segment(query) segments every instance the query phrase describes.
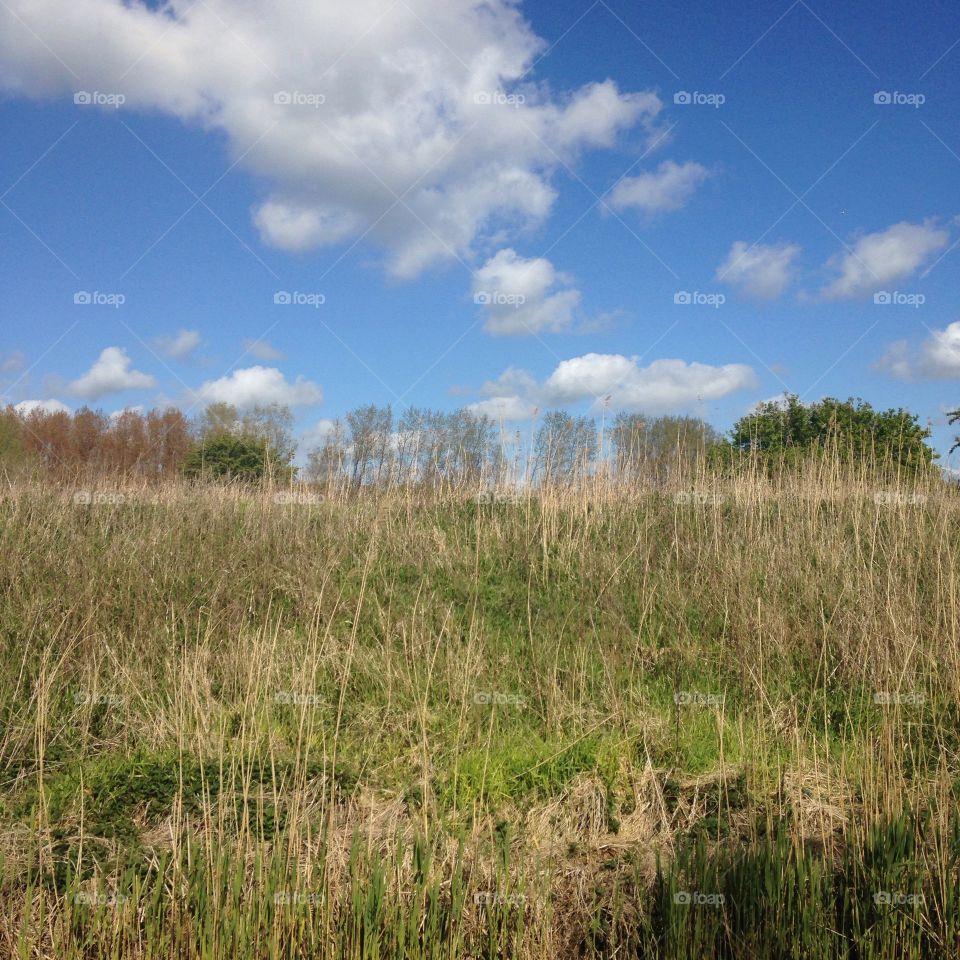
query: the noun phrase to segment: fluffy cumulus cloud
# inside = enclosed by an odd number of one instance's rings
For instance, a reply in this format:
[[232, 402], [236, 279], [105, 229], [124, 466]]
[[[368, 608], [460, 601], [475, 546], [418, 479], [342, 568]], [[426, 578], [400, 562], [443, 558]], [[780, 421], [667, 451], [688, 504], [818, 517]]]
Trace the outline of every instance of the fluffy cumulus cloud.
[[549, 212], [556, 195], [550, 179], [560, 163], [574, 163], [584, 150], [612, 147], [624, 130], [639, 129], [647, 142], [656, 137], [661, 101], [653, 92], [625, 92], [604, 78], [557, 95], [528, 76], [547, 44], [530, 29], [513, 0], [356, 0], [348, 4], [299, 0], [217, 0], [147, 3], [138, 0], [12, 0], [0, 5], [0, 84], [11, 92], [41, 97], [88, 93], [92, 102], [77, 109], [99, 109], [93, 94], [122, 94], [122, 110], [157, 110], [226, 134], [233, 159], [272, 185], [252, 213], [265, 242], [291, 251], [347, 242], [363, 234], [386, 252], [389, 269], [398, 276], [414, 276], [429, 264], [469, 252], [477, 241], [511, 224], [537, 222]]
[[608, 202], [614, 210], [633, 208], [653, 214], [681, 209], [696, 189], [710, 174], [707, 168], [695, 162], [677, 163], [667, 159], [654, 171], [646, 172], [634, 177], [625, 177], [618, 182], [611, 193]]
[[793, 280], [795, 259], [800, 252], [800, 247], [793, 244], [767, 245], [750, 245], [744, 241], [734, 241], [726, 259], [718, 268], [715, 279], [737, 287], [743, 295], [751, 298], [769, 300], [780, 296]]
[[869, 296], [890, 284], [909, 278], [936, 253], [945, 247], [949, 239], [949, 232], [937, 226], [931, 219], [919, 224], [900, 222], [884, 230], [859, 237], [850, 250], [833, 258], [827, 266], [837, 271], [837, 276], [821, 290], [821, 298], [829, 300], [837, 300]]
[[26, 400], [16, 404], [13, 409], [19, 414], [26, 417], [35, 412], [48, 413], [46, 414], [59, 413], [71, 413], [70, 408], [59, 400], [53, 399], [48, 399], [44, 400]]
[[534, 409], [569, 405], [587, 401], [596, 409], [609, 397], [609, 406], [614, 410], [641, 411], [654, 415], [694, 410], [705, 403], [757, 385], [757, 377], [750, 366], [741, 364], [711, 365], [674, 359], [660, 359], [642, 367], [637, 359], [615, 354], [590, 354], [562, 361], [544, 382], [539, 383], [523, 371], [509, 370], [497, 381], [486, 384], [483, 391], [489, 397], [471, 405], [471, 409], [505, 419], [522, 419], [531, 415]]
[[943, 329], [935, 329], [917, 348], [913, 348], [908, 341], [902, 340], [891, 344], [876, 366], [897, 378], [907, 380], [960, 379], [960, 321], [955, 321]]
[[556, 332], [568, 329], [571, 325], [573, 312], [582, 298], [578, 290], [566, 287], [570, 282], [568, 278], [557, 272], [549, 260], [543, 258], [525, 259], [509, 248], [500, 251], [474, 273], [473, 284], [474, 301], [482, 305], [485, 312], [485, 329], [492, 334], [530, 334], [546, 331]]
[[319, 385], [301, 377], [292, 382], [288, 381], [278, 369], [258, 366], [236, 370], [227, 376], [205, 383], [189, 396], [193, 404], [227, 403], [242, 409], [257, 405], [278, 404], [294, 407], [314, 406], [322, 402], [323, 394]]
[[68, 389], [71, 394], [86, 400], [97, 400], [105, 396], [129, 390], [148, 389], [156, 386], [155, 377], [133, 369], [130, 358], [124, 349], [117, 347], [106, 347], [88, 372], [68, 385]]
[[181, 329], [173, 337], [159, 337], [154, 339], [154, 345], [160, 354], [166, 358], [181, 361], [190, 359], [193, 353], [200, 344], [201, 338], [198, 331]]

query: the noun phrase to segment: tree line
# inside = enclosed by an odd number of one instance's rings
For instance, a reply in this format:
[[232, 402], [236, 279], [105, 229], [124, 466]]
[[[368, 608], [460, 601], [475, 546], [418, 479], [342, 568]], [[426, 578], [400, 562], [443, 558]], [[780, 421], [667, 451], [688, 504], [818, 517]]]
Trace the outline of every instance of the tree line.
[[865, 401], [826, 399], [810, 405], [791, 397], [758, 405], [724, 436], [696, 417], [619, 413], [610, 425], [560, 410], [545, 411], [528, 429], [507, 430], [487, 416], [467, 409], [444, 411], [411, 407], [396, 415], [390, 406], [360, 405], [329, 424], [297, 468], [293, 413], [276, 403], [242, 410], [224, 403], [212, 404], [191, 421], [175, 407], [145, 412], [128, 410], [112, 416], [86, 408], [69, 412], [0, 410], [0, 466], [5, 470], [34, 468], [59, 477], [82, 473], [153, 480], [177, 476], [199, 479], [254, 481], [265, 478], [363, 486], [405, 484], [427, 485], [574, 484], [600, 472], [619, 478], [661, 484], [699, 469], [726, 470], [745, 462], [791, 465], [814, 453], [849, 461], [867, 461], [915, 471], [929, 466], [937, 456], [927, 442], [931, 432], [904, 409], [876, 410]]

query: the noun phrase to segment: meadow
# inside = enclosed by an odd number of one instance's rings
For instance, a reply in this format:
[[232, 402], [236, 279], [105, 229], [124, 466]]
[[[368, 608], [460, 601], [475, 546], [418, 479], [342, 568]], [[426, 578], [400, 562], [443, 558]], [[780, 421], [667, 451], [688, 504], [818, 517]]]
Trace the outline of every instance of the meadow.
[[724, 477], [703, 474], [654, 489], [599, 479], [534, 491], [190, 484], [112, 485], [9, 480], [0, 492], [0, 955], [21, 958], [525, 958], [947, 958], [960, 953], [960, 493], [933, 472], [898, 477], [819, 460], [774, 476], [755, 470]]

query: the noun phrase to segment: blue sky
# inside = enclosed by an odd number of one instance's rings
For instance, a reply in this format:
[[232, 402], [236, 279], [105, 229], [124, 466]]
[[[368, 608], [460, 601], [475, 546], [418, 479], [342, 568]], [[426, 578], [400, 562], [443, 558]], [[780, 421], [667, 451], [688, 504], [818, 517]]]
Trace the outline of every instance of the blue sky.
[[13, 0], [0, 10], [0, 274], [0, 391], [5, 402], [96, 406], [108, 411], [173, 403], [195, 411], [211, 400], [291, 402], [308, 444], [350, 407], [369, 402], [449, 408], [469, 404], [526, 431], [535, 411], [616, 409], [700, 414], [723, 430], [754, 404], [789, 390], [805, 398], [860, 396], [879, 406], [906, 406], [934, 424], [936, 446], [945, 454], [953, 437], [943, 411], [960, 404], [960, 228], [957, 183], [960, 178], [960, 9], [945, 3], [815, 4], [760, 1], [726, 10], [705, 2], [656, 6], [610, 2], [477, 3], [466, 0], [364, 0], [351, 4], [214, 0], [170, 5]]

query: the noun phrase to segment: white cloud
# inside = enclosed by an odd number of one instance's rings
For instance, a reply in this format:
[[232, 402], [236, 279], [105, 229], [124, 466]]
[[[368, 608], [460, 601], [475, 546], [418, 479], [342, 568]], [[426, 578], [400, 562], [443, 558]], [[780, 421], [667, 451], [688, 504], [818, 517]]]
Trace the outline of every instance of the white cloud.
[[104, 349], [89, 371], [81, 377], [69, 384], [68, 389], [71, 394], [88, 400], [96, 400], [110, 394], [129, 390], [153, 388], [157, 383], [153, 376], [131, 369], [131, 360], [124, 349], [117, 347], [109, 347]]
[[362, 235], [386, 251], [389, 269], [398, 276], [413, 276], [432, 263], [468, 254], [476, 240], [496, 234], [505, 224], [538, 223], [550, 210], [556, 195], [550, 180], [561, 163], [573, 164], [584, 150], [611, 148], [621, 132], [640, 126], [647, 140], [653, 139], [662, 102], [653, 92], [621, 92], [611, 79], [556, 93], [526, 77], [548, 45], [531, 30], [514, 0], [355, 0], [349, 4], [218, 0], [158, 5], [114, 0], [12, 0], [0, 5], [0, 84], [15, 93], [36, 96], [72, 95], [78, 90], [123, 93], [122, 110], [157, 110], [226, 135], [230, 152], [242, 166], [273, 186], [252, 214], [265, 242], [291, 250], [341, 243]]
[[201, 337], [199, 331], [181, 329], [174, 337], [158, 337], [154, 339], [154, 346], [162, 356], [175, 360], [182, 361], [189, 359], [201, 341]]
[[336, 421], [332, 419], [322, 418], [303, 431], [299, 438], [299, 446], [301, 450], [309, 452], [322, 446], [327, 439], [334, 431], [336, 427]]
[[758, 383], [752, 368], [743, 364], [710, 365], [676, 359], [659, 359], [644, 367], [639, 366], [636, 360], [617, 355], [591, 354], [562, 362], [545, 382], [543, 392], [551, 403], [562, 403], [610, 395], [611, 407], [657, 414], [689, 409], [710, 400], [718, 399], [736, 391], [753, 387]]
[[906, 340], [891, 343], [884, 355], [875, 366], [896, 378], [906, 380], [960, 379], [960, 321], [955, 321], [943, 329], [934, 329], [915, 351]]
[[256, 366], [237, 370], [228, 376], [204, 383], [200, 388], [190, 394], [192, 402], [200, 404], [227, 403], [240, 408], [276, 403], [293, 407], [317, 405], [322, 402], [323, 394], [319, 385], [301, 377], [289, 383], [279, 369]]
[[55, 399], [47, 399], [45, 400], [28, 400], [20, 402], [14, 405], [14, 410], [23, 417], [27, 417], [32, 413], [36, 411], [49, 414], [56, 413], [71, 413], [70, 408], [60, 401]]
[[710, 170], [695, 162], [678, 163], [667, 159], [654, 171], [646, 172], [634, 177], [623, 178], [616, 185], [610, 195], [609, 204], [615, 211], [634, 207], [650, 214], [677, 210], [682, 207], [700, 184], [710, 176]]
[[0, 357], [0, 371], [5, 373], [18, 371], [23, 368], [25, 361], [25, 355], [19, 351], [14, 352]]
[[267, 361], [274, 361], [283, 359], [283, 354], [272, 346], [269, 342], [262, 340], [244, 339], [243, 344], [244, 350], [260, 360]]
[[548, 331], [557, 332], [569, 329], [574, 309], [580, 304], [581, 294], [574, 288], [556, 289], [568, 285], [570, 279], [557, 272], [550, 261], [544, 258], [526, 259], [517, 255], [513, 249], [507, 248], [500, 251], [473, 274], [473, 291], [475, 302], [483, 303], [486, 316], [485, 329], [488, 333], [520, 335]]
[[751, 367], [741, 364], [711, 365], [674, 359], [657, 360], [641, 367], [636, 359], [623, 356], [591, 353], [562, 361], [542, 384], [523, 371], [510, 369], [497, 381], [486, 384], [482, 390], [490, 398], [472, 404], [470, 409], [505, 419], [524, 419], [530, 416], [535, 406], [541, 409], [590, 401], [593, 409], [599, 409], [605, 397], [610, 396], [609, 407], [615, 410], [640, 411], [653, 415], [695, 410], [705, 403], [757, 385], [757, 378]]
[[928, 220], [921, 224], [902, 222], [893, 225], [885, 230], [859, 237], [854, 244], [852, 250], [836, 256], [826, 265], [840, 274], [821, 291], [821, 298], [829, 300], [847, 299], [871, 295], [889, 284], [911, 277], [929, 257], [945, 247], [949, 238], [949, 231], [938, 228], [933, 221]]
[[734, 241], [726, 260], [719, 266], [715, 278], [719, 282], [725, 282], [738, 287], [745, 296], [758, 299], [773, 299], [781, 295], [793, 279], [793, 261], [800, 252], [800, 247], [793, 244], [767, 245], [750, 245], [744, 241]]
[[468, 409], [472, 412], [479, 415], [486, 415], [496, 422], [526, 420], [533, 416], [537, 408], [534, 402], [515, 396], [495, 397], [469, 404]]

